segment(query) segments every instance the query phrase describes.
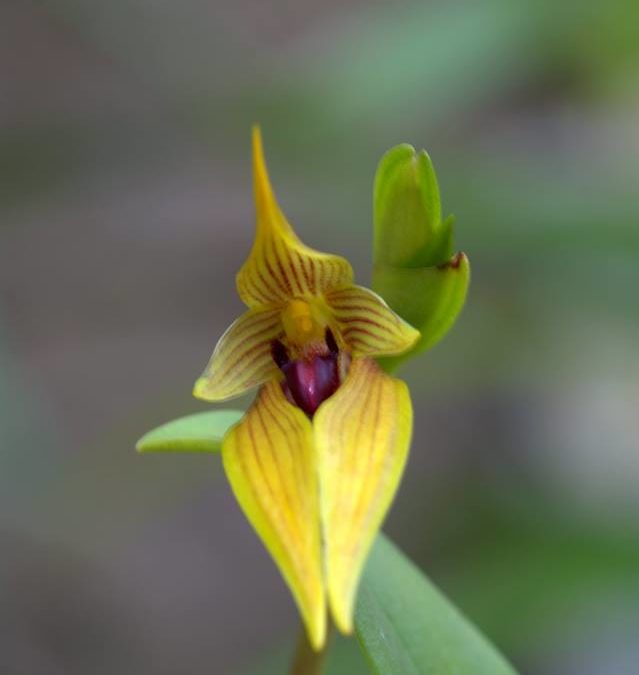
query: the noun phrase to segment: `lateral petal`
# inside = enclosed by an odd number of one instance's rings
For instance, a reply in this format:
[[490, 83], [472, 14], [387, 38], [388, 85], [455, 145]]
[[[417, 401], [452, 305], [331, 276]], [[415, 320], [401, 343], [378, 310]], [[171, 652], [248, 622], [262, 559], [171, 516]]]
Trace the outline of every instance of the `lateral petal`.
[[354, 356], [376, 356], [400, 354], [408, 349], [418, 340], [420, 333], [392, 310], [382, 298], [367, 288], [353, 285], [332, 291], [325, 294], [325, 299], [337, 324], [342, 337], [352, 350]]
[[221, 337], [202, 376], [195, 383], [193, 395], [197, 398], [209, 401], [220, 401], [235, 397], [277, 375], [278, 371], [271, 355], [271, 342], [282, 333], [280, 308], [255, 308], [247, 311], [234, 322]]
[[321, 491], [321, 509], [328, 602], [336, 625], [342, 632], [351, 633], [355, 596], [364, 562], [395, 494], [407, 459], [412, 428], [412, 407], [407, 387], [403, 382], [385, 374], [372, 359], [355, 359], [352, 364], [346, 381], [319, 409], [314, 419], [315, 442], [318, 456]]
[[226, 474], [236, 497], [246, 516], [270, 553], [294, 596], [306, 626], [311, 644], [318, 650], [324, 645], [326, 631], [326, 601], [323, 583], [320, 532], [318, 488], [312, 426], [305, 414], [288, 402], [279, 384], [272, 382], [262, 387], [255, 402], [240, 422], [229, 431], [223, 443], [222, 454]]
[[237, 275], [236, 282], [238, 293], [245, 304], [250, 307], [262, 304], [283, 303], [295, 297], [308, 297], [352, 283], [353, 273], [350, 263], [342, 257], [319, 252], [303, 244], [298, 238], [279, 207], [270, 182], [265, 162], [260, 131], [258, 127], [253, 128], [253, 151], [254, 185], [257, 218], [256, 237], [248, 258]]

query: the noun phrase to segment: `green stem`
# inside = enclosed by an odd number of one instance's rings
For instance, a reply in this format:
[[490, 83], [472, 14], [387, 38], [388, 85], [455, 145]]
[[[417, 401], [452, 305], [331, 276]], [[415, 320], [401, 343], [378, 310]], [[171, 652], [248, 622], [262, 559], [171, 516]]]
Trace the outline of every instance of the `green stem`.
[[330, 629], [324, 646], [321, 651], [317, 652], [311, 646], [308, 640], [305, 628], [302, 626], [290, 671], [290, 675], [321, 675], [330, 643]]

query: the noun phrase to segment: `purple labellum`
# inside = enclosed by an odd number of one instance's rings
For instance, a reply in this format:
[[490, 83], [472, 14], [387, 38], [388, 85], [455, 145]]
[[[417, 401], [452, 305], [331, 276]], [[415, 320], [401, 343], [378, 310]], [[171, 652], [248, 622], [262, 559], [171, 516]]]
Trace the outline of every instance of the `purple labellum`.
[[305, 358], [297, 360], [290, 360], [286, 347], [278, 340], [273, 341], [271, 348], [272, 358], [285, 377], [284, 390], [288, 398], [311, 417], [323, 401], [330, 397], [340, 385], [339, 364], [339, 348], [331, 331], [327, 328], [326, 337], [327, 354], [313, 354]]
[[339, 377], [337, 355], [331, 354], [327, 356], [313, 356], [308, 360], [292, 361], [282, 367], [288, 389], [294, 401], [307, 415], [312, 416], [322, 402], [332, 395], [339, 386]]

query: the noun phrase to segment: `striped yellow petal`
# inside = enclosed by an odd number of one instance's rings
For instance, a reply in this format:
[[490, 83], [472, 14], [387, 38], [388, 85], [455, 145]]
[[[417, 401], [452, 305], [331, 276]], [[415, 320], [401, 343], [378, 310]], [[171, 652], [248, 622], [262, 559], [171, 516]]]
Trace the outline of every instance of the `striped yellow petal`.
[[368, 289], [358, 286], [349, 286], [341, 289], [330, 291], [325, 295], [325, 299], [337, 324], [342, 337], [352, 350], [354, 356], [376, 356], [400, 354], [408, 349], [418, 340], [420, 333], [391, 310], [381, 297]]
[[255, 402], [241, 421], [229, 431], [223, 442], [222, 455], [226, 473], [236, 497], [246, 516], [270, 552], [292, 592], [305, 623], [311, 644], [318, 650], [324, 644], [326, 631], [326, 602], [322, 576], [320, 531], [316, 459], [311, 422], [302, 411], [289, 403], [277, 383], [272, 382], [262, 387]]
[[193, 393], [195, 397], [209, 401], [221, 401], [240, 395], [250, 389], [276, 376], [278, 372], [271, 356], [271, 342], [282, 333], [281, 310], [272, 308], [257, 308], [249, 310], [237, 319], [221, 337], [203, 374], [195, 383]]
[[362, 568], [370, 548], [396, 492], [408, 454], [412, 425], [412, 407], [407, 387], [403, 382], [384, 373], [374, 361], [367, 359], [354, 360], [345, 383], [318, 409], [313, 422], [321, 488], [321, 507], [326, 579], [328, 600], [336, 626], [343, 632], [351, 633], [354, 600]]
[[338, 288], [351, 283], [353, 275], [350, 263], [342, 257], [318, 252], [306, 246], [299, 240], [279, 207], [271, 186], [264, 158], [260, 131], [257, 127], [253, 129], [254, 186], [257, 217], [256, 237], [249, 256], [236, 277], [237, 290], [244, 303], [250, 307], [273, 303], [284, 303], [295, 297], [318, 295], [327, 290]]

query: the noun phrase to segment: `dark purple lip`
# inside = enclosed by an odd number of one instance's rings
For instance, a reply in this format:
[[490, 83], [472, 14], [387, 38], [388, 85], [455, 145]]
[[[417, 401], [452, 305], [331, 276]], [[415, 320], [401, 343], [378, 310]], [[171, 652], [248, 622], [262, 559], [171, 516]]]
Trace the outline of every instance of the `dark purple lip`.
[[273, 359], [285, 376], [284, 389], [290, 399], [311, 418], [319, 406], [336, 391], [340, 384], [338, 359], [339, 351], [337, 343], [331, 331], [327, 328], [326, 335], [326, 345], [328, 353], [312, 355], [304, 359], [290, 360], [285, 346], [278, 340], [273, 341], [271, 350]]

